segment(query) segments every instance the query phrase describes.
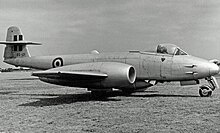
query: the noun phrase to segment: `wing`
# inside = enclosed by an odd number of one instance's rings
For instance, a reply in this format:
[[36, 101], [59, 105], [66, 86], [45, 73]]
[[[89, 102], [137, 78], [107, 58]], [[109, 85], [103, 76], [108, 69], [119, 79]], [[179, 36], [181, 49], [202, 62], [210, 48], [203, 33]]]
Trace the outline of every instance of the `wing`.
[[71, 79], [78, 80], [83, 80], [92, 79], [96, 80], [99, 79], [103, 79], [107, 77], [108, 75], [106, 74], [94, 71], [40, 71], [36, 72], [33, 72], [32, 75], [33, 76], [48, 78], [59, 78], [71, 80]]

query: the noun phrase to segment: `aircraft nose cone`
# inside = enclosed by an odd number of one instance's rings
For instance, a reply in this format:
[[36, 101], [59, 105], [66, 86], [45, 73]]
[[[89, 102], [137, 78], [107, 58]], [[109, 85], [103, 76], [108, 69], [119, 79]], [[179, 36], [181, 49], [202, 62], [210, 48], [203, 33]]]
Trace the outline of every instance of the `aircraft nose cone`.
[[218, 65], [217, 65], [213, 63], [211, 64], [209, 70], [210, 68], [209, 73], [210, 71], [210, 76], [212, 76], [218, 74], [220, 70]]

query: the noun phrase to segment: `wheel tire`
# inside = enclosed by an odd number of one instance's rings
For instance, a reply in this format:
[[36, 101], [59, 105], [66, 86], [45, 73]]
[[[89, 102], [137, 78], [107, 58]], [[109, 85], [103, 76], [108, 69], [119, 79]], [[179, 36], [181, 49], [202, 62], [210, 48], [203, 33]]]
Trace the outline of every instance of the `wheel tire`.
[[210, 88], [206, 87], [201, 87], [201, 89], [199, 89], [199, 95], [202, 97], [210, 97], [212, 94], [212, 90]]

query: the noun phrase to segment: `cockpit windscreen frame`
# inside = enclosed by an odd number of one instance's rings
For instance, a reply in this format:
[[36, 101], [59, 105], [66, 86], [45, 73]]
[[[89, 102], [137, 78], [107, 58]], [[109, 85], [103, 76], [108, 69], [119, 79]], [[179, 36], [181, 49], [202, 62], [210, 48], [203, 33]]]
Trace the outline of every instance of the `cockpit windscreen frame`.
[[157, 51], [156, 52], [161, 54], [172, 55], [173, 56], [178, 55], [176, 56], [181, 55], [189, 55], [187, 53], [175, 45], [173, 44], [159, 44], [157, 48]]

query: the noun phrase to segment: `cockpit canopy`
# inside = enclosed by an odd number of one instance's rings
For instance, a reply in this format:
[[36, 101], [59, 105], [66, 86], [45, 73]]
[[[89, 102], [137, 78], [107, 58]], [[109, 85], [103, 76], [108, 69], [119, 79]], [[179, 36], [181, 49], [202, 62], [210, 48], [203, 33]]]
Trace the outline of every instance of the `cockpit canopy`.
[[188, 54], [178, 47], [176, 45], [172, 44], [159, 44], [157, 47], [156, 52], [161, 54], [176, 55], [188, 55]]

